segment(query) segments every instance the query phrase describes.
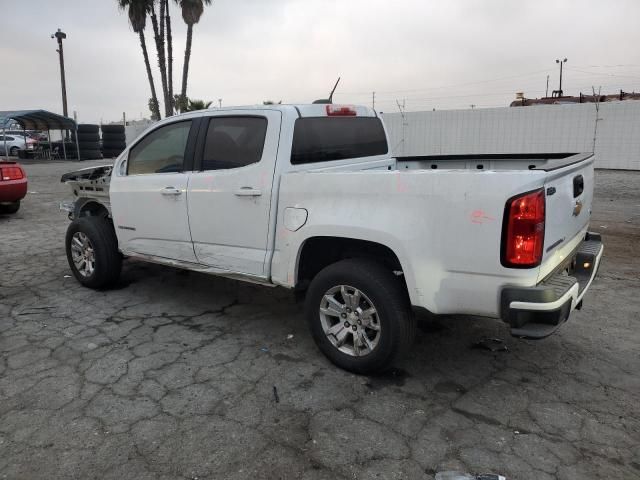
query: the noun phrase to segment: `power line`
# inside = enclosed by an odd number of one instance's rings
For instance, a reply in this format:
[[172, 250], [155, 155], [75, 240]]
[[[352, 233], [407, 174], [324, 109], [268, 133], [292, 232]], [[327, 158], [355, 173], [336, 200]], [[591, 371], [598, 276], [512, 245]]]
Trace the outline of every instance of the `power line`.
[[615, 74], [606, 72], [599, 73], [595, 72], [589, 72], [573, 68], [568, 68], [567, 66], [567, 70], [568, 70], [585, 74], [593, 76], [607, 76], [612, 77], [629, 78], [640, 79], [640, 76], [634, 75]]
[[[448, 95], [424, 97], [418, 96], [407, 96], [403, 98], [408, 101], [414, 103], [435, 100], [443, 100], [463, 98], [482, 97], [493, 97], [516, 94], [514, 90], [508, 90], [510, 91], [490, 92], [478, 92], [456, 95]], [[380, 98], [376, 93], [376, 104], [391, 104], [395, 106], [397, 102], [397, 98]], [[590, 90], [593, 84], [592, 82], [580, 82], [573, 88], [578, 90], [582, 89], [577, 87], [581, 87], [586, 90]], [[613, 87], [618, 88], [620, 84], [605, 84], [602, 88]]]
[[[408, 89], [400, 90], [380, 91], [376, 90], [376, 94], [390, 94], [412, 92], [428, 91], [433, 90], [455, 88], [463, 86], [482, 84], [524, 77], [541, 73], [547, 73], [550, 69], [548, 69], [532, 72], [516, 75], [497, 78], [457, 84], [451, 84], [434, 87], [428, 87], [417, 89]], [[340, 94], [345, 95], [365, 94], [370, 95], [372, 90], [352, 92], [340, 92]]]

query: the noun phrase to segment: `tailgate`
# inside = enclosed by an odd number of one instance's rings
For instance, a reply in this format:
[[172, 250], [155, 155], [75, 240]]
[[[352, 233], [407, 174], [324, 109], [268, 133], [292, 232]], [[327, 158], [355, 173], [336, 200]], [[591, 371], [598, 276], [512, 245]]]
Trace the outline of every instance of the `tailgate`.
[[594, 183], [594, 156], [581, 154], [575, 156], [576, 162], [555, 169], [549, 170], [545, 181], [546, 203], [545, 235], [542, 265], [539, 278], [545, 278], [575, 250], [585, 234], [589, 224], [592, 206]]

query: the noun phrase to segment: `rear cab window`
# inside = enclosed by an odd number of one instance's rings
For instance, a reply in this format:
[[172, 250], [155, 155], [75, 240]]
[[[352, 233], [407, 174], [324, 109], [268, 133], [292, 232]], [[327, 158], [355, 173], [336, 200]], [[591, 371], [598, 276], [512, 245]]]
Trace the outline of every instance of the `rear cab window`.
[[385, 133], [381, 120], [376, 117], [304, 117], [297, 119], [295, 123], [291, 161], [292, 165], [323, 162], [381, 155], [387, 154], [389, 150]]

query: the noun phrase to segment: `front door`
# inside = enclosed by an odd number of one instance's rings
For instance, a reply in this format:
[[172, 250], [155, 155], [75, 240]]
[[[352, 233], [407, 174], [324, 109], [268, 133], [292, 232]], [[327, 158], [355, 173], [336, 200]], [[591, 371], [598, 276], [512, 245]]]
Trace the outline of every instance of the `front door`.
[[191, 232], [196, 257], [201, 263], [228, 271], [264, 277], [270, 216], [272, 185], [277, 154], [281, 119], [281, 113], [277, 111], [263, 111], [258, 114], [251, 112], [221, 112], [203, 119], [201, 128], [205, 136], [196, 154], [195, 164], [199, 171], [192, 173], [189, 183], [188, 204]]
[[136, 253], [189, 262], [196, 262], [189, 230], [187, 207], [188, 166], [188, 145], [193, 144], [195, 129], [190, 140], [192, 120], [185, 120], [164, 125], [150, 132], [131, 148], [125, 165], [114, 169], [110, 186], [110, 194], [114, 224], [121, 249], [126, 253]]

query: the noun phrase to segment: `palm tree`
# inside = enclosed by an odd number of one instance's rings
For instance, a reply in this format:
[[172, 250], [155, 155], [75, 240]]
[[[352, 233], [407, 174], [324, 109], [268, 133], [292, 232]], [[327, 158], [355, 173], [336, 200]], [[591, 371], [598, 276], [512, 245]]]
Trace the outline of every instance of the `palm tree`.
[[159, 106], [150, 64], [145, 40], [144, 31], [146, 24], [146, 18], [153, 1], [154, 0], [117, 0], [119, 7], [123, 10], [128, 10], [129, 21], [133, 31], [139, 35], [139, 37], [151, 92], [151, 97], [149, 104], [151, 109], [152, 117], [160, 118]]
[[165, 110], [165, 116], [169, 117], [173, 114], [171, 102], [168, 98], [168, 93], [167, 70], [165, 50], [165, 35], [164, 31], [165, 25], [165, 10], [166, 2], [163, 0], [160, 1], [160, 6], [159, 19], [156, 13], [155, 5], [158, 0], [148, 0], [150, 7], [148, 12], [150, 17], [153, 30], [157, 53], [158, 63], [163, 94]]
[[173, 67], [172, 40], [172, 36], [171, 23], [169, 11], [169, 0], [160, 0], [165, 2], [165, 10], [166, 30], [167, 52], [167, 69], [168, 91], [168, 98], [171, 102], [172, 112], [175, 107], [173, 88]]
[[212, 103], [212, 101], [205, 102], [204, 100], [192, 99], [188, 99], [188, 103], [187, 107], [184, 111], [194, 111], [201, 110], [209, 108]]
[[181, 7], [183, 20], [187, 25], [187, 35], [183, 69], [181, 94], [182, 98], [187, 98], [186, 92], [187, 88], [188, 69], [191, 51], [193, 28], [194, 24], [198, 23], [203, 13], [205, 5], [211, 5], [211, 0], [175, 0], [179, 5]]

